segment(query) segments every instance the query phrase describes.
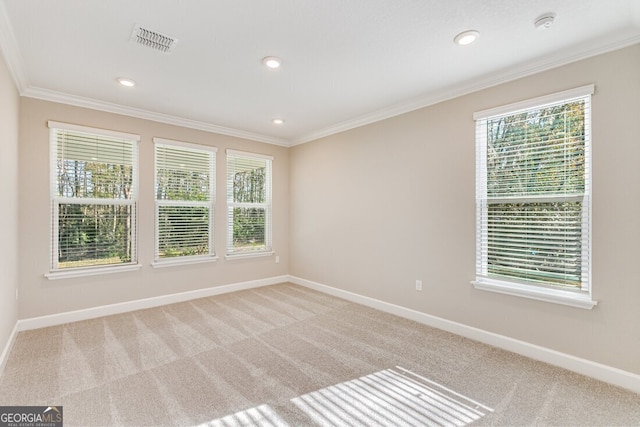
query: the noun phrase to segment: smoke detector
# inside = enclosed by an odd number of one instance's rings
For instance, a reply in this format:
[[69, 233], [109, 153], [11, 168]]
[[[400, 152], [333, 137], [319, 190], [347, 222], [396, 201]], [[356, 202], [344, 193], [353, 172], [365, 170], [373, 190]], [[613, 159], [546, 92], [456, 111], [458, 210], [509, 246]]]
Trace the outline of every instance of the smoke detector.
[[555, 19], [555, 14], [549, 13], [551, 14], [546, 14], [539, 17], [534, 21], [534, 27], [538, 30], [542, 30], [550, 28], [553, 24]]
[[140, 24], [136, 24], [133, 29], [130, 39], [131, 42], [142, 45], [167, 54], [172, 52], [178, 41], [176, 38], [157, 32], [141, 26]]

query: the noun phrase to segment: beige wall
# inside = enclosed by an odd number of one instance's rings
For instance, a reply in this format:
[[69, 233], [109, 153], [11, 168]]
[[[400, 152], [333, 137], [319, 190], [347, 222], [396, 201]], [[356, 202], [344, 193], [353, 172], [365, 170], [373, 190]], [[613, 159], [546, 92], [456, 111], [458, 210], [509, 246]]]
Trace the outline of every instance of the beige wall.
[[[20, 285], [20, 318], [28, 318], [169, 294], [284, 275], [288, 273], [288, 187], [289, 153], [287, 148], [124, 116], [22, 97], [20, 116], [20, 145], [19, 156], [20, 190], [19, 202], [20, 216], [20, 250], [19, 263]], [[49, 209], [49, 137], [48, 120], [70, 123], [137, 134], [141, 136], [140, 151], [140, 184], [138, 240], [139, 262], [144, 266], [138, 271], [59, 280], [49, 280], [43, 276], [49, 269], [50, 214]], [[216, 252], [221, 259], [214, 263], [156, 268], [151, 267], [154, 251], [153, 136], [218, 147], [217, 164], [217, 193]], [[281, 258], [277, 265], [273, 256], [239, 260], [225, 260], [226, 227], [223, 220], [225, 211], [225, 148], [273, 155], [273, 249]]]
[[[311, 280], [640, 374], [640, 288], [635, 267], [640, 256], [640, 193], [637, 188], [640, 178], [640, 139], [636, 130], [640, 109], [640, 44], [602, 55], [289, 149], [155, 122], [27, 98], [20, 101], [19, 189], [9, 185], [4, 200], [19, 199], [19, 249], [16, 257], [16, 210], [2, 209], [3, 223], [8, 225], [3, 236], [0, 294], [0, 344], [5, 342], [17, 317], [13, 289], [20, 274], [20, 319], [289, 274]], [[593, 101], [593, 295], [601, 303], [591, 311], [475, 290], [469, 283], [474, 277], [475, 241], [474, 228], [475, 148], [472, 112], [591, 83], [597, 85]], [[230, 148], [274, 155], [274, 249], [282, 260], [277, 265], [272, 257], [204, 264], [155, 269], [150, 266], [153, 256], [153, 148], [151, 138], [156, 136], [218, 147], [218, 195], [224, 195], [224, 148]], [[43, 275], [49, 267], [48, 119], [140, 134], [139, 258], [144, 267], [139, 271], [100, 276], [49, 281]], [[6, 182], [15, 182], [19, 99], [4, 65], [0, 63], [1, 174]], [[225, 224], [218, 220], [216, 228], [216, 252], [224, 254]], [[416, 278], [425, 281], [422, 293], [413, 290]], [[224, 213], [224, 197], [218, 197], [217, 214]]]
[[15, 293], [18, 286], [18, 202], [18, 127], [20, 99], [1, 52], [0, 54], [0, 179], [3, 183], [2, 204], [0, 211], [0, 222], [3, 226], [2, 237], [2, 243], [0, 247], [0, 354], [4, 349], [18, 318], [18, 303], [15, 297]]
[[[640, 287], [638, 269], [640, 257], [640, 137], [637, 129], [640, 111], [640, 45], [635, 46], [561, 67], [373, 124], [292, 148], [290, 182], [290, 271], [292, 275], [398, 305], [640, 374]], [[592, 311], [476, 290], [469, 284], [475, 273], [475, 171], [474, 112], [591, 83], [596, 84], [593, 107], [593, 293], [600, 304]], [[415, 279], [424, 280], [424, 291], [414, 291]]]

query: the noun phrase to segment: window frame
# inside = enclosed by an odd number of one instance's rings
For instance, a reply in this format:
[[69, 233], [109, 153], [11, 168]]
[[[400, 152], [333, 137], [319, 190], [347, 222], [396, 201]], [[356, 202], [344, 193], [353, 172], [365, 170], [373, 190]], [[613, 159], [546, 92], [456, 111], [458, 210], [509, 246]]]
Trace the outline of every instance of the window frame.
[[[138, 262], [138, 228], [137, 224], [139, 192], [139, 150], [140, 136], [135, 134], [53, 121], [48, 121], [49, 133], [49, 146], [50, 154], [49, 163], [50, 235], [49, 271], [43, 275], [50, 280], [114, 273], [137, 270], [142, 267]], [[123, 139], [132, 141], [132, 166], [131, 199], [94, 198], [82, 198], [59, 196], [57, 192], [57, 174], [58, 144], [57, 131], [65, 131], [81, 133], [98, 137]], [[58, 250], [59, 240], [59, 204], [89, 204], [112, 205], [127, 205], [132, 207], [130, 231], [130, 241], [131, 261], [117, 264], [99, 264], [76, 267], [59, 268]]]
[[[272, 182], [273, 156], [229, 149], [226, 149], [226, 202], [227, 230], [226, 259], [233, 259], [269, 256], [274, 254], [272, 244], [272, 198], [273, 186]], [[266, 169], [265, 184], [265, 203], [233, 202], [233, 181], [230, 180], [231, 177], [229, 167], [231, 157], [242, 157], [254, 160], [264, 160]], [[234, 229], [233, 208], [249, 208], [256, 207], [265, 209], [265, 228], [264, 233], [265, 245], [264, 249], [240, 251], [236, 252], [234, 250], [233, 227]]]
[[[153, 137], [154, 149], [154, 260], [151, 265], [154, 267], [165, 267], [169, 266], [209, 262], [213, 262], [217, 260], [215, 249], [215, 215], [216, 193], [216, 157], [217, 149], [216, 147], [161, 138]], [[195, 201], [173, 200], [158, 200], [157, 196], [158, 184], [158, 146], [180, 148], [188, 150], [204, 152], [210, 155], [209, 172], [209, 200], [201, 202]], [[159, 258], [159, 212], [160, 206], [200, 206], [209, 208], [209, 227], [208, 240], [209, 250], [208, 254], [200, 255], [184, 255], [173, 257]]]
[[[477, 112], [473, 116], [476, 124], [476, 279], [471, 282], [475, 289], [495, 292], [587, 309], [592, 309], [597, 303], [592, 296], [593, 286], [591, 276], [591, 231], [592, 225], [591, 202], [592, 175], [591, 166], [591, 148], [592, 144], [591, 125], [591, 98], [595, 90], [594, 84], [576, 88]], [[582, 208], [581, 233], [582, 239], [588, 242], [582, 245], [581, 265], [588, 271], [583, 272], [580, 289], [570, 289], [551, 284], [533, 283], [524, 280], [489, 277], [488, 272], [487, 229], [482, 223], [488, 215], [487, 176], [487, 123], [491, 118], [516, 114], [544, 108], [548, 105], [574, 101], [580, 99], [585, 99], [585, 185], [584, 194], [573, 199], [580, 199]], [[509, 201], [522, 202], [526, 197], [515, 197]], [[535, 199], [529, 199], [529, 203], [536, 199], [538, 204], [543, 197]]]

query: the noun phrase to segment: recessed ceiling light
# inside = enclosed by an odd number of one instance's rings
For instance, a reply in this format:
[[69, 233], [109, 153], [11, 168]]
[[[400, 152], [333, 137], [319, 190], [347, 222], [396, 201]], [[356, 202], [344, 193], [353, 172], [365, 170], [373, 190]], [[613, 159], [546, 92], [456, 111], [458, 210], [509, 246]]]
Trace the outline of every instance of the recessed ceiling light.
[[555, 14], [551, 13], [540, 16], [534, 22], [534, 27], [538, 30], [542, 30], [550, 28], [553, 25], [555, 17]]
[[122, 86], [129, 87], [134, 87], [136, 83], [132, 80], [127, 78], [120, 77], [116, 79]]
[[479, 36], [479, 32], [474, 30], [470, 30], [460, 33], [454, 37], [454, 42], [457, 44], [463, 46], [468, 45], [474, 42]]
[[280, 58], [272, 56], [268, 56], [268, 57], [263, 58], [262, 63], [267, 67], [272, 69], [276, 69], [280, 67], [282, 62]]
[[284, 123], [284, 119], [277, 118], [272, 120], [272, 123], [276, 125], [280, 125]]

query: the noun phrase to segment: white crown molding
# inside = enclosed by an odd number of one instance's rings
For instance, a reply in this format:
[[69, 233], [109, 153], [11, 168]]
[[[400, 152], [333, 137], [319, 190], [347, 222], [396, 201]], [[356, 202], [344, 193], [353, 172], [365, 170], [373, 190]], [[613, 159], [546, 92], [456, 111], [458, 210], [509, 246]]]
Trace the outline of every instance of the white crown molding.
[[0, 1], [0, 50], [4, 57], [15, 84], [21, 96], [108, 112], [194, 129], [276, 145], [288, 147], [290, 145], [288, 140], [273, 137], [179, 117], [126, 106], [73, 95], [46, 89], [31, 86], [23, 66], [23, 61], [14, 34], [12, 26], [8, 18], [4, 2]]
[[[114, 113], [194, 129], [286, 147], [291, 147], [390, 118], [475, 92], [591, 57], [640, 43], [640, 36], [636, 35], [620, 40], [605, 39], [584, 43], [581, 47], [573, 48], [574, 54], [568, 55], [564, 51], [514, 68], [510, 68], [473, 81], [446, 88], [326, 127], [289, 140], [226, 127], [208, 123], [97, 100], [30, 86], [28, 79], [12, 28], [5, 9], [4, 3], [0, 0], [0, 49], [3, 53], [11, 74], [19, 91], [22, 96]], [[640, 20], [640, 5], [634, 17], [634, 22]]]
[[0, 1], [0, 51], [3, 55], [12, 78], [21, 96], [76, 106], [111, 113], [120, 114], [141, 119], [215, 133], [264, 143], [289, 147], [290, 145], [287, 140], [198, 121], [184, 118], [97, 100], [41, 88], [31, 86], [27, 74], [24, 69], [22, 57], [15, 38], [12, 27], [7, 15], [4, 2]]
[[86, 108], [138, 118], [173, 125], [215, 133], [250, 140], [276, 145], [288, 147], [289, 143], [287, 140], [207, 123], [175, 116], [97, 100], [68, 94], [41, 88], [29, 87], [21, 92], [21, 96]]
[[640, 36], [636, 35], [623, 40], [599, 43], [595, 48], [592, 44], [585, 44], [583, 49], [572, 55], [560, 53], [542, 58], [537, 61], [531, 62], [519, 67], [511, 68], [471, 82], [453, 87], [447, 88], [385, 108], [312, 132], [292, 140], [290, 146], [299, 145], [342, 132], [380, 121], [459, 97], [545, 71], [595, 56], [624, 48], [635, 44], [640, 43]]

